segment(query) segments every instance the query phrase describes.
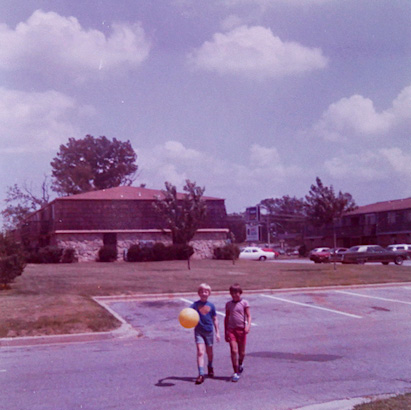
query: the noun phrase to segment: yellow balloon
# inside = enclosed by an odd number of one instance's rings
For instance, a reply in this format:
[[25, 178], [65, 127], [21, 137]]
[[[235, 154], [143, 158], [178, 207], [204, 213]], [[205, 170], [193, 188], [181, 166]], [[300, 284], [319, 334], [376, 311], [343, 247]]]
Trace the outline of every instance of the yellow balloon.
[[196, 326], [198, 324], [199, 320], [199, 315], [197, 311], [195, 309], [191, 308], [185, 308], [180, 312], [179, 317], [179, 321], [181, 325], [185, 328], [192, 328]]

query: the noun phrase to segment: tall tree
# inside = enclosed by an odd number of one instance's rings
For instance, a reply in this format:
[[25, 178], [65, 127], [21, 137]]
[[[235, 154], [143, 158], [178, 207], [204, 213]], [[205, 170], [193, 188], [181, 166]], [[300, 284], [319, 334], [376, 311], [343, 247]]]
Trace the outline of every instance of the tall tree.
[[198, 187], [194, 181], [186, 180], [186, 184], [183, 188], [185, 192], [183, 198], [178, 198], [177, 188], [169, 182], [165, 182], [165, 190], [162, 190], [163, 198], [159, 198], [154, 205], [156, 209], [161, 216], [166, 226], [170, 229], [173, 243], [187, 245], [194, 236], [197, 230], [204, 219], [206, 214], [206, 206], [205, 202], [202, 198], [205, 188]]
[[130, 141], [123, 142], [114, 138], [111, 141], [104, 136], [96, 138], [88, 134], [84, 139], [78, 139], [70, 138], [66, 145], [61, 145], [58, 153], [51, 163], [53, 180], [52, 189], [56, 192], [63, 195], [67, 195], [115, 187], [122, 185], [130, 185], [133, 181], [138, 168], [136, 163], [137, 156], [131, 145]]
[[295, 197], [291, 197], [287, 195], [280, 198], [268, 198], [261, 201], [260, 204], [270, 215], [285, 216], [304, 216], [304, 203], [303, 199], [299, 199]]
[[328, 187], [324, 185], [318, 176], [316, 179], [316, 185], [312, 184], [309, 193], [305, 198], [305, 207], [308, 218], [316, 225], [320, 225], [332, 223], [335, 218], [341, 217], [343, 213], [351, 211], [357, 207], [350, 193], [343, 193], [340, 191], [336, 195], [332, 185]]
[[47, 177], [45, 177], [41, 186], [41, 195], [35, 194], [31, 186], [27, 185], [26, 183], [21, 187], [16, 184], [7, 188], [6, 198], [5, 201], [7, 205], [5, 209], [0, 212], [3, 218], [3, 226], [5, 230], [12, 230], [18, 227], [28, 215], [48, 203], [49, 199], [49, 182]]
[[277, 233], [280, 232], [284, 233], [287, 232], [301, 232], [302, 224], [305, 219], [305, 215], [304, 200], [286, 195], [280, 198], [269, 198], [265, 199], [260, 202], [260, 207], [266, 211], [265, 218], [270, 230], [273, 228]]

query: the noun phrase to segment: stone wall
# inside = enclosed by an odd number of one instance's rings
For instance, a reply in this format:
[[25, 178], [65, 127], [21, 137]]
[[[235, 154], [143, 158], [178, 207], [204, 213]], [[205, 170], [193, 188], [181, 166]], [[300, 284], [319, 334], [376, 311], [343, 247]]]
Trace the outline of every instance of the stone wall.
[[[103, 233], [57, 233], [54, 238], [53, 244], [62, 248], [74, 248], [79, 262], [96, 261], [99, 249], [103, 246]], [[198, 232], [190, 243], [194, 250], [193, 259], [201, 259], [212, 258], [214, 248], [226, 245], [226, 232]], [[127, 233], [119, 232], [117, 235], [117, 240], [118, 260], [122, 260], [124, 251], [134, 244], [144, 244], [148, 242], [161, 242], [167, 245], [171, 245], [171, 238], [161, 232], [134, 232]]]

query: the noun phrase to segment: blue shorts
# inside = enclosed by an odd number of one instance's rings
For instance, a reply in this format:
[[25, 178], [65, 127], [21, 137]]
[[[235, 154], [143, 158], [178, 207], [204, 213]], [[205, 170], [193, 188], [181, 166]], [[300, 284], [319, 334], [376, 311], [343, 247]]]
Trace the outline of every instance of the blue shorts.
[[213, 346], [214, 338], [214, 333], [212, 330], [211, 332], [202, 330], [200, 329], [195, 329], [194, 334], [196, 344], [204, 344], [207, 346]]

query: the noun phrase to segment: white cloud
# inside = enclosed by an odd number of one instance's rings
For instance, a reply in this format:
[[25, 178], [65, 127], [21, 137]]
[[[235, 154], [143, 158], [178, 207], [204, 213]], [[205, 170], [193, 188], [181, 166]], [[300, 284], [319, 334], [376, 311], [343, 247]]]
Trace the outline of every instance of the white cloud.
[[19, 69], [41, 71], [47, 66], [50, 73], [50, 67], [62, 69], [68, 74], [76, 76], [90, 75], [100, 70], [108, 71], [120, 67], [135, 67], [142, 63], [148, 56], [150, 48], [150, 43], [146, 37], [143, 29], [139, 23], [133, 25], [123, 24], [112, 24], [112, 34], [107, 38], [101, 31], [84, 29], [75, 17], [64, 17], [54, 12], [44, 12], [37, 9], [26, 22], [20, 22], [14, 30], [4, 24], [0, 24], [0, 69], [9, 70]]
[[64, 142], [70, 137], [79, 137], [79, 130], [75, 125], [75, 118], [93, 114], [94, 110], [91, 106], [79, 106], [74, 99], [56, 91], [37, 92], [33, 93], [0, 88], [0, 152], [7, 153], [14, 153], [46, 151], [57, 148], [59, 144]]
[[398, 180], [403, 181], [403, 185], [407, 186], [411, 185], [411, 153], [407, 153], [397, 147], [391, 148], [383, 148], [352, 154], [344, 154], [326, 161], [324, 165], [326, 170], [330, 176], [339, 180], [344, 179], [359, 182], [373, 182], [385, 180], [397, 181]]
[[394, 126], [411, 120], [411, 86], [404, 88], [393, 102], [391, 107], [384, 111], [379, 112], [375, 109], [373, 101], [360, 95], [354, 95], [348, 98], [343, 98], [335, 103], [331, 104], [323, 114], [320, 120], [313, 128], [314, 134], [322, 136], [324, 139], [332, 141], [346, 140], [350, 136], [368, 136], [383, 135], [392, 130]]
[[392, 168], [401, 178], [405, 184], [411, 185], [411, 153], [406, 153], [398, 147], [394, 147], [392, 148], [386, 148], [380, 150], [381, 155], [387, 160], [389, 164]]
[[270, 29], [259, 26], [250, 27], [242, 26], [225, 33], [218, 33], [214, 34], [212, 41], [207, 41], [199, 48], [193, 51], [188, 57], [191, 64], [196, 68], [226, 74], [236, 74], [260, 78], [281, 77], [289, 75], [294, 75], [317, 69], [321, 69], [327, 67], [327, 59], [318, 48], [311, 48], [305, 47], [295, 42], [284, 42], [278, 37], [274, 36]]
[[[189, 179], [206, 188], [205, 195], [227, 198], [239, 205], [246, 206], [253, 203], [253, 199], [258, 202], [265, 197], [274, 195], [274, 191], [282, 184], [286, 184], [288, 178], [294, 178], [303, 172], [297, 167], [284, 165], [276, 148], [268, 148], [255, 144], [250, 147], [249, 156], [236, 162], [232, 162], [186, 147], [179, 142], [169, 141], [164, 144], [149, 148], [137, 150], [140, 174], [139, 182], [149, 183], [149, 187], [157, 188], [163, 187], [165, 181], [171, 182], [180, 189], [184, 186], [185, 180]], [[269, 183], [275, 178], [275, 185]]]

